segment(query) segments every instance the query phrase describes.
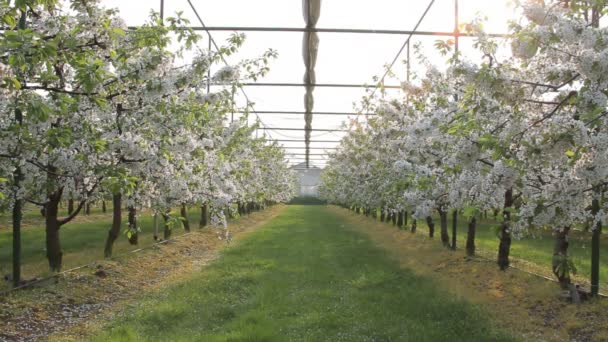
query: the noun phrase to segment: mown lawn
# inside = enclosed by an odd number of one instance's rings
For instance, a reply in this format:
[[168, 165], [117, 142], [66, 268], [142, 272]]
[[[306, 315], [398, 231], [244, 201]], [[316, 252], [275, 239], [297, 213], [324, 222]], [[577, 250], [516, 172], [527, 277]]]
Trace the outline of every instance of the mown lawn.
[[385, 251], [375, 247], [369, 239], [344, 227], [344, 222], [322, 206], [290, 206], [285, 212], [224, 252], [220, 259], [188, 280], [154, 293], [145, 294], [144, 298], [113, 321], [94, 341], [447, 341], [501, 341], [511, 339], [495, 328], [480, 308], [462, 300], [454, 298], [432, 281], [401, 268]]

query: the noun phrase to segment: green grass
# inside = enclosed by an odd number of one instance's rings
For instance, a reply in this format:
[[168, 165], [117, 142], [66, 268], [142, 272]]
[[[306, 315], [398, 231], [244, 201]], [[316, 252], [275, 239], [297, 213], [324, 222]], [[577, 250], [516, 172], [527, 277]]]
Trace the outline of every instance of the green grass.
[[301, 196], [297, 197], [294, 197], [289, 203], [289, 204], [302, 205], [320, 205], [327, 204], [327, 202], [326, 201], [313, 196]]
[[[550, 275], [553, 250], [554, 239], [550, 229], [533, 229], [520, 239], [513, 238], [511, 248], [511, 257], [531, 262], [546, 270]], [[577, 275], [589, 279], [591, 270], [591, 234], [581, 231], [571, 231], [569, 239], [569, 254], [577, 269]], [[497, 254], [499, 242], [495, 228], [500, 224], [491, 218], [478, 220], [475, 245], [483, 255], [492, 256]], [[603, 234], [601, 240], [600, 263], [600, 281], [605, 292], [608, 287], [608, 234]], [[457, 234], [457, 245], [460, 249], [464, 249], [467, 231], [467, 220], [459, 216]], [[425, 221], [418, 220], [417, 225], [418, 234], [428, 234], [428, 227]], [[435, 239], [440, 240], [440, 227], [439, 218], [435, 217]], [[448, 217], [449, 232], [451, 237], [452, 230], [451, 213]], [[408, 221], [408, 230], [411, 223], [411, 217]]]
[[[111, 223], [111, 206], [106, 214], [102, 214], [99, 209], [95, 209], [90, 217], [83, 214], [75, 221], [69, 223], [62, 227], [60, 232], [63, 251], [63, 268], [66, 269], [103, 259], [103, 253], [105, 242]], [[29, 210], [24, 215], [25, 226], [22, 231], [22, 270], [24, 279], [48, 274], [48, 266], [46, 258], [44, 224], [43, 219], [37, 211]], [[129, 244], [125, 235], [121, 234], [114, 244], [113, 254], [118, 255], [139, 248], [153, 244], [153, 219], [151, 213], [142, 213], [137, 220], [142, 231], [139, 237], [139, 246], [133, 246]], [[0, 275], [10, 274], [12, 269], [12, 233], [9, 220], [6, 216], [0, 219], [0, 270]], [[200, 211], [193, 207], [188, 213], [191, 228], [198, 227]], [[184, 230], [180, 227], [175, 227], [172, 236], [183, 234]], [[162, 238], [163, 220], [159, 216], [159, 233]], [[123, 229], [126, 228], [127, 213], [123, 211]], [[0, 283], [0, 289], [8, 288], [10, 284], [6, 283]]]
[[155, 293], [146, 294], [144, 299], [115, 319], [94, 341], [447, 341], [501, 341], [510, 339], [491, 325], [481, 309], [467, 302], [452, 297], [432, 281], [401, 268], [385, 251], [375, 247], [369, 239], [344, 227], [344, 222], [322, 206], [291, 206], [279, 216], [222, 254], [221, 258], [188, 280]]

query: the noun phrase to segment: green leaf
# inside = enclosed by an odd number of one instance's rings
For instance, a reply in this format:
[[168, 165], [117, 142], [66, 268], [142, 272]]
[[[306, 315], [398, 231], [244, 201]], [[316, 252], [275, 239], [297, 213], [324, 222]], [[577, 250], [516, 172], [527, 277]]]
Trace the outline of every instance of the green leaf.
[[114, 27], [112, 30], [113, 33], [121, 36], [125, 36], [126, 34], [126, 33], [123, 29], [118, 27]]
[[9, 27], [13, 28], [16, 26], [17, 22], [15, 18], [12, 15], [8, 14], [4, 14], [2, 17], [2, 21], [6, 23]]
[[565, 152], [565, 155], [569, 157], [570, 158], [571, 158], [575, 156], [575, 152], [571, 150], [569, 150]]
[[463, 211], [463, 215], [468, 218], [473, 217], [479, 213], [479, 211], [476, 207], [472, 206], [466, 206]]

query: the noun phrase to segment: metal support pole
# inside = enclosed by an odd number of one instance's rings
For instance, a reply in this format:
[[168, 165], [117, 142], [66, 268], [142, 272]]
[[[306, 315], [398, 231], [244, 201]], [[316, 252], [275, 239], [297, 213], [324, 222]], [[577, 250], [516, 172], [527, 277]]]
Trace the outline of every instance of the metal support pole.
[[[211, 77], [211, 65], [210, 65], [207, 72], [207, 82], [208, 80], [207, 87], [207, 91], [208, 95], [210, 93]], [[208, 34], [209, 41], [208, 42], [208, 51], [210, 54], [212, 42], [211, 36], [212, 35]]]
[[164, 22], [164, 0], [160, 0], [160, 16], [161, 22]]
[[406, 50], [406, 59], [407, 63], [406, 64], [406, 79], [409, 83], [410, 79], [411, 68], [410, 59], [410, 42], [408, 39]]
[[455, 58], [458, 59], [459, 47], [459, 35], [460, 37], [459, 28], [459, 2], [458, 0], [454, 0], [455, 11], [454, 16], [455, 24], [454, 33], [455, 53]]

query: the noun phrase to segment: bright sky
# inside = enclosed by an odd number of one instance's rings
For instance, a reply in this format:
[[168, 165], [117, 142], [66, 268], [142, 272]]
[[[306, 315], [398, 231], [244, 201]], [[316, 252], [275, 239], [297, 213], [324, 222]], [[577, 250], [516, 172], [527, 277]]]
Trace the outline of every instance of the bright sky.
[[[384, 70], [383, 66], [391, 62], [408, 36], [402, 35], [319, 33], [320, 43], [315, 71], [318, 83], [361, 84], [371, 84], [373, 75], [381, 76]], [[316, 28], [346, 28], [369, 29], [412, 30], [431, 0], [322, 0], [321, 14]], [[207, 26], [284, 27], [304, 27], [305, 23], [302, 14], [302, 0], [191, 0]], [[302, 32], [246, 32], [247, 39], [245, 45], [230, 62], [261, 55], [267, 48], [278, 50], [279, 58], [271, 64], [270, 74], [257, 82], [280, 83], [301, 83], [305, 72], [302, 54]], [[257, 87], [245, 87], [246, 93], [257, 111], [304, 111], [304, 87]], [[508, 20], [514, 18], [514, 10], [510, 0], [459, 0], [459, 13], [461, 23], [470, 21], [478, 13], [487, 17], [486, 30], [492, 33], [506, 33]], [[314, 111], [353, 112], [353, 103], [359, 101], [365, 93], [364, 89], [317, 87], [314, 91], [315, 102]], [[144, 22], [151, 10], [160, 11], [160, 0], [101, 0], [105, 6], [118, 8], [130, 27]], [[418, 30], [451, 32], [454, 28], [454, 0], [436, 0]], [[304, 128], [303, 116], [282, 114], [260, 114], [261, 121], [268, 127]], [[200, 26], [186, 0], [165, 0], [165, 16], [171, 16], [178, 10], [196, 26]], [[421, 42], [424, 52], [432, 62], [439, 65], [443, 64], [442, 57], [433, 49], [433, 44], [439, 37], [413, 36], [411, 44]], [[312, 124], [314, 128], [338, 128], [347, 116], [314, 115]], [[276, 139], [304, 139], [304, 131], [266, 130], [267, 134]], [[403, 54], [393, 70], [399, 79], [386, 80], [385, 84], [398, 84], [406, 78], [405, 66], [401, 61], [407, 57]], [[463, 54], [476, 61], [480, 57], [473, 52], [471, 39], [461, 38], [460, 48]], [[312, 132], [313, 140], [339, 140], [344, 132]], [[304, 153], [304, 142], [281, 142], [289, 153]], [[212, 36], [220, 46], [232, 32], [213, 31]], [[335, 147], [336, 143], [312, 143], [311, 148]], [[304, 156], [293, 155], [289, 162], [300, 162]], [[412, 59], [412, 72], [422, 71]], [[323, 149], [312, 149], [311, 154], [325, 153]], [[325, 158], [322, 156], [311, 156], [311, 160]], [[205, 48], [208, 42], [206, 37], [201, 44]], [[322, 167], [324, 162], [312, 161]]]

